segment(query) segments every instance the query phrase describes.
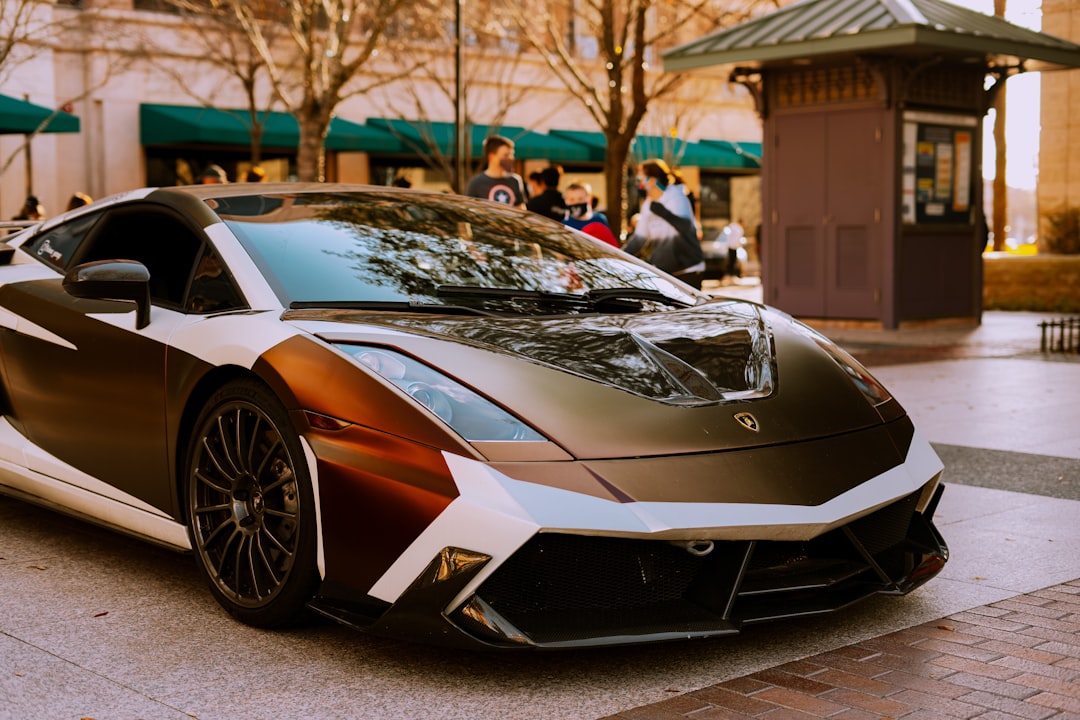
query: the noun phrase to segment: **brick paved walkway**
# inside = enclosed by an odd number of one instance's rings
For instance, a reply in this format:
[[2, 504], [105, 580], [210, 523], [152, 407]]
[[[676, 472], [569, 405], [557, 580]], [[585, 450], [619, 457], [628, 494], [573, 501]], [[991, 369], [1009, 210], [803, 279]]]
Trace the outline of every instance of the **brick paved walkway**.
[[953, 718], [988, 720], [1029, 719], [1080, 720], [1080, 584], [1079, 580], [955, 614], [946, 618], [741, 677], [651, 705], [624, 711], [606, 720], [722, 720], [730, 718], [759, 718], [769, 720], [792, 720], [800, 718], [938, 720]]

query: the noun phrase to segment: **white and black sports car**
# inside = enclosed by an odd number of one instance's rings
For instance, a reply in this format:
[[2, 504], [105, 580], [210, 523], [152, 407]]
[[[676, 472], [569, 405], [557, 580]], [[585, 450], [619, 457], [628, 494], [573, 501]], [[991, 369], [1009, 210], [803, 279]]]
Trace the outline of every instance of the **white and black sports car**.
[[264, 628], [290, 623], [307, 609], [377, 633], [482, 647], [548, 648], [627, 643], [732, 634], [748, 623], [835, 611], [871, 594], [906, 594], [942, 569], [948, 550], [932, 522], [943, 465], [894, 399], [852, 358], [817, 332], [766, 306], [705, 296], [633, 258], [539, 216], [457, 196], [367, 187], [322, 185], [222, 185], [142, 190], [105, 200], [20, 232], [0, 247], [0, 490], [193, 554], [217, 600], [239, 620]]

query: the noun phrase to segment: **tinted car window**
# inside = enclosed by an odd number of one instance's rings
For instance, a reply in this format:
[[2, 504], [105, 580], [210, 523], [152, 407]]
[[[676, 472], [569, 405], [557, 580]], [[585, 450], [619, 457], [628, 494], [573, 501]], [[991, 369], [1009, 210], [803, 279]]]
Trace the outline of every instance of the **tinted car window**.
[[203, 242], [176, 213], [154, 206], [137, 204], [110, 210], [85, 243], [80, 247], [73, 260], [79, 264], [93, 261], [125, 259], [141, 262], [149, 270], [151, 299], [156, 303], [174, 307], [181, 306]]
[[658, 290], [692, 304], [697, 301], [652, 268], [547, 219], [456, 196], [373, 192], [369, 193], [314, 193], [268, 198], [216, 198], [210, 203], [240, 240], [285, 304], [296, 302], [454, 302], [440, 296], [437, 288], [448, 286], [519, 289], [559, 293], [581, 293], [594, 289], [632, 287]]
[[186, 306], [188, 312], [201, 314], [219, 312], [245, 307], [245, 303], [236, 289], [223, 263], [217, 253], [210, 246], [206, 246], [193, 276]]
[[34, 238], [28, 243], [23, 245], [23, 249], [34, 257], [59, 270], [65, 269], [78, 248], [89, 232], [103, 214], [99, 212], [80, 217], [51, 229]]

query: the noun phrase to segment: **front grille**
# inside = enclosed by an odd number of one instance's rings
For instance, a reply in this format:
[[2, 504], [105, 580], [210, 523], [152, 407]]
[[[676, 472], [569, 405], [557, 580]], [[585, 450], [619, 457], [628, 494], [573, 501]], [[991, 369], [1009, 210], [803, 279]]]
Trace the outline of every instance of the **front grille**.
[[567, 642], [605, 636], [683, 633], [733, 632], [741, 623], [830, 611], [872, 593], [893, 589], [915, 565], [917, 553], [908, 550], [906, 541], [918, 497], [917, 493], [815, 539], [806, 542], [748, 541], [717, 542], [712, 553], [701, 558], [665, 541], [539, 533], [483, 582], [476, 595], [537, 644]]
[[919, 493], [914, 493], [871, 514], [853, 521], [848, 526], [868, 552], [876, 554], [903, 541], [907, 534], [910, 522], [918, 501]]
[[593, 610], [603, 611], [622, 610], [660, 605], [681, 599], [696, 575], [702, 560], [666, 542], [553, 534], [543, 534], [535, 537], [485, 583], [481, 596], [486, 602], [506, 616], [542, 612], [556, 613]]

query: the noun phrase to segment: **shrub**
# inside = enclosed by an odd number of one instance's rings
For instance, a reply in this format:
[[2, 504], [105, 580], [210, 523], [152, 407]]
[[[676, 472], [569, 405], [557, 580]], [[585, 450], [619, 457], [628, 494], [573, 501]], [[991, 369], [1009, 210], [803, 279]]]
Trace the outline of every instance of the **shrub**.
[[1080, 207], [1074, 206], [1044, 213], [1045, 229], [1043, 237], [1047, 251], [1054, 254], [1080, 254]]

